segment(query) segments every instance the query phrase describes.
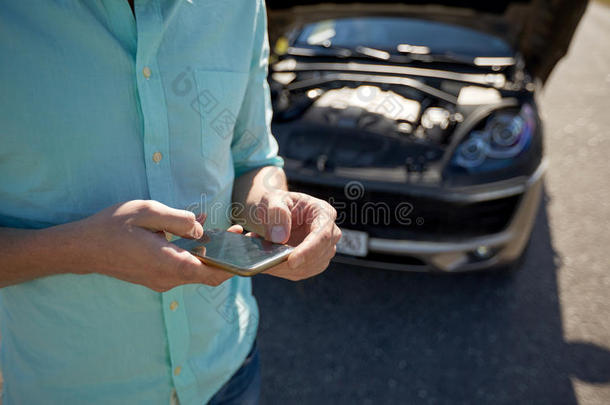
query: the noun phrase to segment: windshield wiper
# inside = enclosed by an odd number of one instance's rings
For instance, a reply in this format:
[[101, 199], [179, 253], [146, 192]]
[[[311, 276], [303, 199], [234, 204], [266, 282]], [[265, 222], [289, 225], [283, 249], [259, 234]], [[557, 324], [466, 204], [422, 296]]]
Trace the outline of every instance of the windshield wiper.
[[313, 44], [306, 47], [293, 46], [287, 49], [287, 53], [291, 55], [302, 56], [330, 56], [342, 58], [359, 57], [364, 57], [373, 59], [386, 61], [391, 59], [392, 55], [388, 51], [362, 46], [358, 46], [355, 48], [342, 47], [330, 44]]
[[448, 63], [469, 65], [474, 66], [474, 60], [470, 57], [460, 55], [451, 53], [433, 54], [429, 53], [427, 54], [413, 53], [409, 53], [401, 52], [400, 54], [412, 61], [424, 62], [429, 63]]
[[[388, 61], [400, 63], [409, 63], [414, 61], [425, 63], [438, 63], [457, 64], [470, 66], [485, 67], [496, 66], [500, 68], [514, 64], [513, 58], [474, 58], [449, 52], [435, 54], [430, 52], [428, 47], [403, 44], [399, 45], [396, 52], [391, 52], [386, 50], [364, 46], [358, 46], [354, 48], [342, 47], [331, 44], [314, 44], [305, 46], [293, 46], [288, 49], [287, 53], [294, 56], [304, 56], [319, 57], [330, 56], [344, 59], [345, 58], [357, 57], [378, 60]], [[480, 59], [489, 59], [492, 61], [481, 63], [476, 61]]]

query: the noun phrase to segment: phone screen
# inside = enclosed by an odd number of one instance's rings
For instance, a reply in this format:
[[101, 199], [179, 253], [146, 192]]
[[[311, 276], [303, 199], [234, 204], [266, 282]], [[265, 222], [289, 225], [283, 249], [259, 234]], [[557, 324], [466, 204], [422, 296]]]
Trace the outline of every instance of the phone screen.
[[287, 245], [276, 244], [257, 237], [252, 237], [217, 229], [205, 231], [203, 236], [199, 239], [178, 239], [172, 243], [196, 256], [206, 263], [243, 276], [250, 276], [258, 273], [286, 259], [293, 248]]

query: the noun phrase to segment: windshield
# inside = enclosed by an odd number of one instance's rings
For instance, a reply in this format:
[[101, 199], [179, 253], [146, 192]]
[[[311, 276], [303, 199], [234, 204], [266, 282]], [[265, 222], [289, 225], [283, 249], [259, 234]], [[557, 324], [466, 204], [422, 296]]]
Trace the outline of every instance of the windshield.
[[315, 46], [319, 45], [352, 48], [362, 46], [385, 50], [396, 54], [399, 50], [408, 52], [438, 54], [453, 54], [468, 57], [508, 57], [513, 56], [510, 46], [502, 39], [482, 32], [459, 26], [424, 20], [388, 17], [358, 17], [322, 21], [306, 25], [298, 36], [295, 45], [300, 46]]

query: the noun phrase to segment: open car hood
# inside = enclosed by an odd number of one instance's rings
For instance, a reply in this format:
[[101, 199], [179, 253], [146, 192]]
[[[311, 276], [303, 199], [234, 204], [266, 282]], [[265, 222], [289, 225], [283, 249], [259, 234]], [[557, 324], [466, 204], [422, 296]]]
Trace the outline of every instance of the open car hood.
[[399, 16], [423, 19], [464, 26], [491, 34], [504, 39], [525, 58], [527, 68], [536, 77], [545, 82], [556, 63], [566, 54], [575, 30], [586, 8], [588, 0], [437, 0], [432, 2], [424, 0], [396, 1], [386, 1], [382, 3], [369, 3], [346, 0], [337, 0], [330, 2], [319, 2], [312, 0], [267, 0], [270, 39], [273, 43], [288, 32], [304, 24], [327, 19], [346, 17], [377, 16]]

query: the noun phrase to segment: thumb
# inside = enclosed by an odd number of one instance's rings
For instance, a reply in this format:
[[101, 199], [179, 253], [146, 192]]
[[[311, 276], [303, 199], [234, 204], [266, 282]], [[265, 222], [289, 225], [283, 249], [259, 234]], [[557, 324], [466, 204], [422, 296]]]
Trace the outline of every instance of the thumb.
[[289, 208], [285, 199], [286, 194], [282, 193], [271, 193], [264, 197], [260, 207], [262, 216], [263, 226], [265, 233], [265, 239], [269, 240], [275, 243], [286, 243], [290, 237], [291, 227], [291, 213]]
[[156, 201], [144, 201], [137, 211], [134, 220], [135, 225], [154, 231], [165, 231], [181, 237], [196, 238], [202, 237], [203, 229], [201, 223], [197, 221], [195, 214], [189, 211], [172, 208]]

